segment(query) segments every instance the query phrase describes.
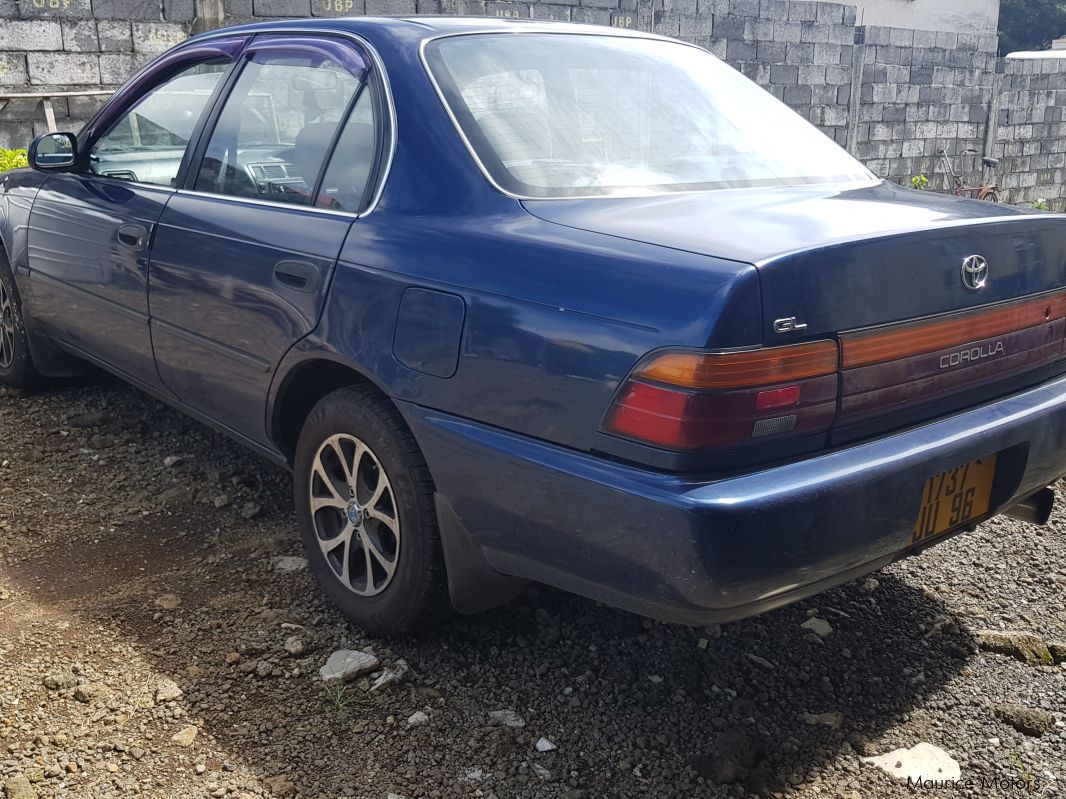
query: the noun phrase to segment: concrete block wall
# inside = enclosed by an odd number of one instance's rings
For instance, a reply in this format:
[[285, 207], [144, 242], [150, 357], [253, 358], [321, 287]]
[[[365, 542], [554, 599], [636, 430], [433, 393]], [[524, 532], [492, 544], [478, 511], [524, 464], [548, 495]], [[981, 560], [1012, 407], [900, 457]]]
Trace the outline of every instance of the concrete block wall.
[[[31, 138], [47, 129], [40, 99], [2, 100], [3, 93], [35, 93], [111, 89], [119, 85], [157, 54], [188, 37], [194, 16], [193, 0], [4, 0], [0, 0], [0, 147], [24, 147]], [[54, 98], [53, 105], [58, 127], [75, 131], [93, 114], [106, 97]]]
[[[457, 14], [558, 19], [653, 31], [703, 45], [795, 109], [882, 176], [908, 185], [913, 175], [926, 174], [934, 190], [946, 185], [937, 150], [944, 147], [954, 158], [956, 167], [974, 182], [981, 177], [981, 153], [1003, 158], [995, 173], [1008, 201], [1022, 203], [1044, 198], [1057, 208], [1066, 207], [1064, 175], [1066, 156], [1066, 61], [1025, 62], [996, 59], [996, 34], [951, 33], [856, 25], [854, 6], [817, 0], [313, 0], [222, 0], [226, 25], [261, 19], [360, 15]], [[196, 15], [204, 0], [0, 0], [0, 92], [114, 88], [155, 55], [203, 25]], [[45, 126], [39, 100], [0, 100], [0, 147], [22, 146]], [[103, 98], [56, 100], [57, 123], [65, 129], [77, 129]]]

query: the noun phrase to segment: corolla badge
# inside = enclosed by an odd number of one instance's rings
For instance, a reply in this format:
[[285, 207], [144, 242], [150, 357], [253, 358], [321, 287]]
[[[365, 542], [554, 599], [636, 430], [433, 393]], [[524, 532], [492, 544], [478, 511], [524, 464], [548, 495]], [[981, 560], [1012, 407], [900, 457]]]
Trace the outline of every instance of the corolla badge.
[[975, 291], [984, 287], [987, 281], [989, 268], [986, 260], [983, 256], [974, 254], [964, 258], [962, 262], [961, 273], [962, 281], [965, 287]]

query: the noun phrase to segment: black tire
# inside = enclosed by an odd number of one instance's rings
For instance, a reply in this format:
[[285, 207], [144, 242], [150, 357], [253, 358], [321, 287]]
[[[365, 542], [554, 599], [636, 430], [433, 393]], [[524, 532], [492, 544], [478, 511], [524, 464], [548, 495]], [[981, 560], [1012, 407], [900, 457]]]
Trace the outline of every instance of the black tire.
[[22, 312], [21, 299], [5, 254], [0, 249], [0, 384], [21, 391], [27, 391], [37, 388], [43, 379], [34, 366]]
[[999, 201], [998, 190], [991, 190], [985, 195], [984, 199], [989, 202], [998, 203]]
[[[326, 396], [310, 412], [298, 440], [294, 468], [294, 491], [299, 528], [311, 570], [331, 601], [358, 626], [371, 634], [400, 635], [426, 628], [451, 612], [443, 553], [435, 510], [433, 481], [414, 437], [394, 407], [373, 386], [343, 388]], [[312, 512], [313, 497], [329, 504]], [[354, 457], [360, 443], [365, 445], [370, 454]], [[346, 488], [346, 509], [335, 504]], [[345, 463], [358, 465], [345, 471], [338, 450], [343, 451]], [[392, 574], [385, 572], [393, 551]], [[331, 486], [327, 486], [322, 472], [330, 473]], [[374, 509], [369, 504], [376, 494], [380, 496]], [[349, 544], [342, 543], [348, 528]], [[392, 521], [398, 523], [393, 537]], [[350, 481], [345, 475], [358, 472]]]

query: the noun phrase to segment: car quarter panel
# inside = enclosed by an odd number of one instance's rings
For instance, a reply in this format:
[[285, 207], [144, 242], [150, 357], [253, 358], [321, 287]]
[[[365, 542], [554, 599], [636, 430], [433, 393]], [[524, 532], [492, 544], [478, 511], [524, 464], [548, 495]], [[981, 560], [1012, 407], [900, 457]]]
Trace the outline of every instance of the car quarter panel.
[[[663, 345], [736, 347], [757, 341], [759, 323], [758, 283], [754, 267], [560, 228], [530, 217], [514, 202], [506, 210], [490, 217], [408, 221], [381, 210], [356, 223], [346, 241], [317, 338], [351, 359], [393, 396], [581, 449], [589, 449], [617, 386], [641, 356]], [[462, 298], [466, 311], [455, 374], [447, 379], [404, 366], [392, 353], [400, 298], [409, 286], [429, 287]], [[433, 319], [421, 326], [405, 315], [409, 338], [434, 330]]]

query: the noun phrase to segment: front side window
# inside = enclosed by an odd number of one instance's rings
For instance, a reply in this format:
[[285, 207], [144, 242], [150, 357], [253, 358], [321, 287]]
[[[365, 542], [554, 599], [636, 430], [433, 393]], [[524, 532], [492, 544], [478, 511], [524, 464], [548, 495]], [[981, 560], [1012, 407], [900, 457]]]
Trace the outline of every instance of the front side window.
[[327, 154], [340, 125], [344, 122], [361, 82], [343, 66], [327, 58], [312, 54], [263, 51], [254, 53], [243, 68], [213, 130], [194, 186], [197, 190], [242, 197], [258, 198], [300, 205], [311, 205], [314, 188]]
[[613, 35], [533, 34], [486, 34], [446, 37], [430, 42], [426, 49], [428, 65], [463, 133], [493, 181], [510, 193], [533, 199], [641, 194], [872, 179], [867, 170], [822, 133], [763, 90], [703, 50], [673, 42]]
[[96, 174], [145, 183], [172, 186], [197, 123], [230, 62], [219, 60], [195, 65], [179, 73], [143, 96], [90, 150], [89, 170]]

